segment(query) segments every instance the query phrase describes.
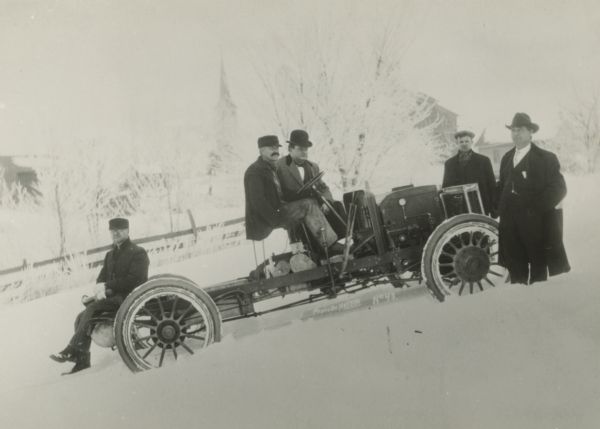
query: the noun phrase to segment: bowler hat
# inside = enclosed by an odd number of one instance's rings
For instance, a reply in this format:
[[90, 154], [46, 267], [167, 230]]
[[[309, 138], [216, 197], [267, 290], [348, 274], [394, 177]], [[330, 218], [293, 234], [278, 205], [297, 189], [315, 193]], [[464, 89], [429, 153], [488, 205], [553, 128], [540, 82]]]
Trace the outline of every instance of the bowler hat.
[[309, 141], [309, 136], [306, 131], [297, 129], [298, 130], [293, 130], [290, 134], [290, 138], [287, 142], [295, 146], [311, 147], [313, 142]]
[[122, 218], [114, 218], [109, 220], [109, 230], [122, 229], [128, 229], [129, 227], [129, 223], [128, 219]]
[[274, 135], [264, 135], [266, 136], [259, 137], [258, 140], [258, 146], [259, 148], [264, 147], [279, 146], [278, 147], [282, 146], [279, 143], [278, 137]]
[[454, 134], [454, 138], [457, 139], [464, 136], [469, 136], [472, 140], [475, 136], [476, 135], [472, 132], [467, 130], [460, 130], [462, 131], [458, 131]]
[[514, 115], [511, 125], [506, 125], [507, 129], [511, 129], [514, 127], [526, 127], [534, 133], [539, 130], [539, 126], [535, 123], [532, 122], [528, 114], [519, 112]]

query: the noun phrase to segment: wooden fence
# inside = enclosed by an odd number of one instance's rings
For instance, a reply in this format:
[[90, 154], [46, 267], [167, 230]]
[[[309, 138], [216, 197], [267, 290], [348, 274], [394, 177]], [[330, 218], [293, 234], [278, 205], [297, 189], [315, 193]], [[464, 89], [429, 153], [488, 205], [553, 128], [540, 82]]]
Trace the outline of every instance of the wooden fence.
[[[139, 238], [132, 241], [143, 246], [148, 252], [151, 258], [153, 267], [179, 261], [203, 254], [226, 248], [240, 245], [245, 239], [244, 218], [237, 218], [196, 227], [192, 214], [188, 212], [191, 225], [190, 229]], [[0, 270], [0, 293], [14, 291], [21, 288], [25, 285], [40, 282], [53, 283], [51, 279], [63, 278], [71, 273], [87, 271], [88, 277], [94, 268], [100, 266], [103, 262], [105, 254], [112, 246], [107, 245], [69, 254], [65, 256], [38, 261], [31, 263], [24, 261], [22, 265]], [[37, 290], [29, 299], [50, 294], [57, 290], [59, 286], [46, 286], [46, 290]], [[13, 296], [9, 301], [15, 301]]]

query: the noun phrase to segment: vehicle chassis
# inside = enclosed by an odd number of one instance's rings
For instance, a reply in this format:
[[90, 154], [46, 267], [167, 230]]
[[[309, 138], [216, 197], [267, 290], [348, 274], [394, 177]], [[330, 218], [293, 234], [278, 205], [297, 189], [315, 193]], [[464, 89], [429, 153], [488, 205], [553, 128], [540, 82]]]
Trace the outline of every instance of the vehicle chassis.
[[[255, 316], [321, 300], [335, 298], [341, 294], [352, 293], [380, 284], [391, 284], [396, 288], [424, 282], [431, 294], [440, 302], [450, 295], [461, 296], [475, 293], [504, 282], [504, 275], [497, 259], [497, 222], [482, 213], [481, 199], [476, 183], [432, 191], [431, 187], [397, 187], [378, 205], [370, 192], [354, 193], [348, 206], [346, 247], [344, 255], [320, 260], [313, 268], [261, 278], [249, 276], [221, 283], [202, 289], [190, 279], [175, 274], [163, 274], [152, 277], [128, 296], [115, 315], [98, 315], [92, 336], [110, 327], [120, 354], [127, 366], [135, 372], [163, 366], [183, 355], [193, 355], [201, 349], [221, 339], [221, 323]], [[255, 311], [256, 302], [308, 290], [307, 297], [262, 311]], [[455, 198], [462, 195], [464, 213], [451, 214], [444, 198]], [[412, 203], [418, 209], [423, 200], [429, 208], [410, 216], [406, 214]], [[273, 265], [273, 256], [256, 271], [264, 277], [265, 267]], [[359, 252], [353, 257], [350, 245], [354, 239]], [[357, 205], [365, 216], [362, 220], [357, 219]], [[361, 204], [356, 205], [356, 194], [362, 198]], [[473, 205], [478, 206], [479, 213], [474, 213]], [[363, 229], [353, 230], [360, 223]]]

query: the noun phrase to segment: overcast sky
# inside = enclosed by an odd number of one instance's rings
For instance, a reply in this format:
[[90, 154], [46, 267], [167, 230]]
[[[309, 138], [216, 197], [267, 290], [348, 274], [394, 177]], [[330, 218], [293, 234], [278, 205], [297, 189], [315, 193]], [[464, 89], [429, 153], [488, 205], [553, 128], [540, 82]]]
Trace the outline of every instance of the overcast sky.
[[[286, 12], [306, 2], [265, 0], [228, 1], [136, 0], [77, 1], [73, 0], [0, 0], [0, 154], [38, 152], [58, 141], [96, 140], [106, 144], [124, 144], [146, 138], [168, 139], [175, 134], [191, 142], [209, 129], [209, 117], [217, 100], [220, 55], [224, 57], [231, 80], [232, 95], [242, 109], [253, 70], [240, 50], [268, 34], [271, 25], [303, 25]], [[417, 2], [411, 16], [413, 39], [405, 55], [403, 74], [409, 86], [435, 97], [443, 105], [459, 114], [459, 126], [485, 132], [491, 140], [509, 140], [504, 126], [516, 111], [526, 111], [541, 127], [539, 137], [551, 137], [556, 130], [560, 108], [572, 102], [575, 94], [600, 86], [600, 3], [589, 0], [567, 1], [554, 0], [456, 1], [429, 0]], [[349, 1], [332, 1], [327, 4], [332, 18], [349, 6]], [[390, 2], [381, 1], [379, 7], [384, 10]]]

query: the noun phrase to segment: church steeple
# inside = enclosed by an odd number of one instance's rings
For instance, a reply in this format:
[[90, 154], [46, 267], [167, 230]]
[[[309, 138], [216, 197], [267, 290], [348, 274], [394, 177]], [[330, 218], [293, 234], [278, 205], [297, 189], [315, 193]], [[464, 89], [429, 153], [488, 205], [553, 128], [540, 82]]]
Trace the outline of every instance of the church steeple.
[[219, 102], [217, 106], [222, 105], [222, 107], [228, 106], [226, 107], [235, 111], [236, 107], [232, 100], [228, 87], [226, 73], [223, 58], [221, 55], [220, 72], [220, 87]]
[[241, 160], [235, 149], [238, 137], [238, 131], [237, 108], [232, 99], [227, 79], [223, 57], [221, 55], [220, 68], [219, 98], [215, 108], [215, 115], [213, 149], [209, 152], [208, 174], [211, 179], [211, 185], [209, 185], [209, 195], [212, 194], [212, 178], [221, 174], [225, 174], [236, 171], [236, 163]]

